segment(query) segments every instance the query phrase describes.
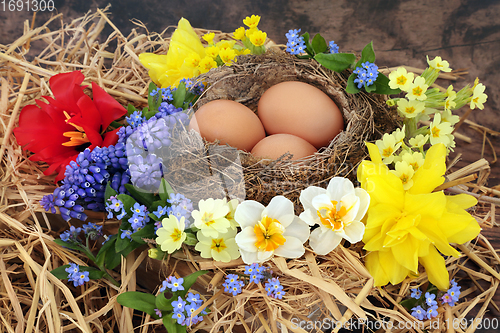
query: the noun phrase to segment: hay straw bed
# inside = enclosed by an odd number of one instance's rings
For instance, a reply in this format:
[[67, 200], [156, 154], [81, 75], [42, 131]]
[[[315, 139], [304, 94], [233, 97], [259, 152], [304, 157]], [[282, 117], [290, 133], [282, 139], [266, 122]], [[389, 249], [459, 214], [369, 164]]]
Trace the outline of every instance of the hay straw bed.
[[[102, 281], [92, 281], [76, 289], [50, 274], [50, 270], [69, 262], [86, 264], [82, 256], [56, 245], [52, 240], [69, 226], [59, 218], [45, 213], [38, 202], [45, 194], [52, 193], [55, 187], [53, 177], [42, 176], [45, 166], [28, 160], [26, 153], [18, 146], [12, 133], [22, 107], [33, 102], [35, 98], [49, 94], [48, 79], [56, 73], [81, 70], [86, 78], [85, 83], [96, 82], [122, 104], [145, 105], [149, 79], [146, 71], [138, 61], [138, 54], [149, 51], [166, 53], [168, 45], [166, 34], [143, 35], [134, 30], [127, 37], [118, 31], [102, 10], [65, 24], [59, 15], [37, 29], [26, 23], [24, 35], [11, 45], [0, 45], [1, 80], [0, 119], [1, 160], [0, 179], [0, 332], [145, 332], [164, 331], [160, 321], [155, 321], [148, 316], [141, 316], [117, 303], [116, 297], [120, 292], [138, 290], [155, 292], [162, 279], [171, 274], [183, 276], [200, 269], [213, 269], [213, 272], [198, 279], [195, 289], [200, 292], [212, 312], [192, 331], [223, 332], [305, 332], [320, 330], [296, 327], [297, 321], [329, 318], [344, 322], [352, 317], [391, 321], [395, 327], [400, 323], [413, 323], [413, 317], [398, 303], [409, 294], [409, 283], [379, 288], [373, 288], [373, 280], [363, 265], [362, 251], [359, 246], [346, 249], [341, 246], [327, 256], [318, 256], [308, 250], [303, 258], [289, 262], [277, 257], [269, 264], [282, 283], [287, 293], [283, 300], [269, 299], [262, 287], [256, 287], [234, 297], [222, 292], [221, 283], [225, 270], [242, 271], [241, 261], [222, 265], [200, 260], [186, 249], [183, 261], [172, 257], [162, 262], [149, 259], [146, 251], [134, 253], [122, 260], [121, 268], [112, 274], [121, 282], [121, 288]], [[444, 320], [459, 320], [463, 318], [494, 318], [500, 311], [493, 300], [500, 281], [498, 252], [482, 234], [475, 241], [458, 247], [463, 254], [460, 258], [448, 258], [448, 271], [463, 285], [460, 304], [441, 313], [439, 331], [446, 331]], [[474, 215], [487, 235], [498, 237], [497, 211], [500, 204], [499, 191], [485, 186], [490, 169], [487, 161], [482, 160], [449, 174], [447, 186], [451, 192], [468, 192], [478, 197], [479, 203]], [[105, 231], [116, 230], [118, 224], [96, 215], [93, 220], [103, 225]], [[448, 328], [448, 332], [474, 332], [476, 327], [468, 322], [468, 327]], [[100, 36], [105, 25], [110, 25], [114, 31], [107, 37]], [[411, 286], [426, 282], [426, 273], [421, 275]], [[431, 321], [424, 321], [425, 329], [434, 328]], [[394, 331], [404, 332], [413, 330], [402, 328]], [[29, 50], [36, 47], [36, 55]]]

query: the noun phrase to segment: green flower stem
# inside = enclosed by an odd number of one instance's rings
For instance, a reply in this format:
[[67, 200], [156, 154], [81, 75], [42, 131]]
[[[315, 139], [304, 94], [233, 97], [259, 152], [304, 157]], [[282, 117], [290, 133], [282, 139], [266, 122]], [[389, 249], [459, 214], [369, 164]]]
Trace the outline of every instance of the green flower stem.
[[[86, 246], [80, 245], [81, 248], [83, 253], [95, 264], [97, 260], [90, 250], [89, 245], [89, 238], [87, 235], [86, 240]], [[105, 265], [98, 266], [98, 268], [104, 273], [104, 277], [105, 277], [112, 283], [116, 286], [119, 287], [120, 285], [107, 271], [104, 266]]]
[[104, 276], [107, 279], [116, 286], [119, 287], [120, 287], [120, 283], [115, 280], [107, 271], [104, 266], [104, 265], [100, 266], [99, 265], [99, 269], [104, 272]]

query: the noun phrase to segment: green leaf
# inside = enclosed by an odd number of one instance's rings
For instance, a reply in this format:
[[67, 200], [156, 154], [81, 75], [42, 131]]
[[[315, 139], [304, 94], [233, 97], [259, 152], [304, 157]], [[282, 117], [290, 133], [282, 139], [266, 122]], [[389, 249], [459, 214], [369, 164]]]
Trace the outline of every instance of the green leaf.
[[159, 189], [159, 195], [161, 199], [161, 200], [166, 201], [169, 199], [170, 199], [170, 194], [174, 194], [175, 193], [173, 189], [169, 183], [163, 178], [162, 178]]
[[324, 38], [319, 34], [319, 33], [315, 35], [312, 41], [312, 47], [315, 53], [317, 54], [325, 52], [328, 50], [328, 46]]
[[152, 223], [148, 223], [145, 227], [138, 231], [132, 234], [131, 236], [134, 241], [140, 244], [145, 244], [146, 242], [142, 240], [144, 239], [142, 238], [150, 239], [154, 239], [155, 237], [155, 230], [154, 232], [155, 225]]
[[127, 109], [127, 116], [129, 116], [134, 112], [138, 110], [131, 104], [128, 104]]
[[178, 292], [183, 299], [191, 287], [196, 281], [198, 277], [202, 275], [207, 273], [209, 271], [203, 270], [199, 270], [201, 271], [195, 272], [193, 273], [185, 277], [184, 276], [184, 280], [183, 284], [184, 290]]
[[367, 93], [374, 92], [376, 89], [376, 85], [374, 84], [367, 86], [364, 87]]
[[156, 296], [156, 306], [159, 310], [166, 311], [173, 311], [173, 308], [171, 304], [172, 300], [170, 299], [166, 299], [166, 298], [163, 291]]
[[148, 120], [152, 117], [157, 113], [157, 111], [151, 110], [152, 111], [148, 111], [144, 112], [144, 117]]
[[416, 303], [420, 300], [413, 298], [409, 298], [411, 299], [406, 299], [400, 302], [400, 304], [406, 308], [407, 310], [412, 311], [410, 310], [418, 304]]
[[126, 292], [118, 295], [117, 299], [118, 303], [124, 306], [144, 312], [156, 317], [155, 309], [156, 307], [156, 298], [154, 295], [140, 292], [136, 292], [132, 291], [133, 292]]
[[[153, 82], [150, 82], [148, 89], [148, 101], [149, 109], [156, 112], [161, 104], [162, 100], [161, 96], [158, 94], [154, 96], [151, 96], [152, 91], [158, 88]], [[143, 115], [145, 115], [145, 112], [148, 112], [144, 110], [142, 111]]]
[[[137, 201], [132, 197], [128, 195], [124, 194], [120, 194], [118, 195], [117, 196], [117, 200], [118, 199], [123, 203], [124, 211], [128, 214], [131, 212], [134, 205]], [[131, 185], [129, 184], [124, 184], [127, 185]]]
[[362, 51], [362, 54], [360, 60], [356, 63], [355, 67], [361, 67], [361, 64], [365, 62], [375, 63], [375, 55], [373, 47], [373, 42], [371, 42], [365, 46]]
[[349, 76], [346, 89], [346, 92], [353, 94], [355, 94], [359, 92], [360, 90], [354, 82], [354, 79], [358, 76], [354, 73]]
[[55, 239], [54, 242], [59, 245], [70, 249], [78, 251], [82, 251], [82, 245], [81, 245], [78, 243], [74, 243], [66, 242], [60, 239]]
[[[148, 208], [149, 211], [154, 212], [161, 206], [162, 207], [166, 207], [171, 205], [166, 202], [167, 201], [161, 200], [156, 200], [158, 201], [154, 201]], [[166, 208], [165, 211], [164, 215], [163, 215], [158, 218], [155, 214], [151, 213], [148, 214], [149, 217], [155, 221], [160, 221], [167, 215]]]
[[[105, 257], [104, 261], [107, 269], [113, 269], [117, 267], [121, 262], [121, 254], [116, 252], [115, 247], [116, 246], [114, 246], [107, 251], [106, 251], [104, 255]], [[116, 240], [120, 238], [118, 237], [113, 240], [114, 241], [108, 241], [113, 243], [111, 244], [116, 244]]]
[[389, 87], [389, 78], [383, 74], [379, 72], [378, 76], [376, 80], [373, 84], [376, 88], [374, 92], [378, 94], [385, 94], [390, 95], [394, 94], [398, 94], [402, 91], [399, 89], [393, 89]]
[[116, 196], [118, 193], [111, 187], [111, 183], [109, 180], [106, 186], [105, 193], [105, 202], [107, 202], [111, 196]]
[[168, 333], [185, 333], [186, 331], [186, 327], [184, 326], [178, 325], [176, 320], [175, 320], [169, 316], [164, 316], [162, 320], [165, 327]]
[[51, 271], [52, 274], [59, 279], [68, 279], [68, 273], [64, 270], [67, 268], [71, 266], [69, 265], [63, 265]]
[[310, 42], [310, 37], [309, 33], [305, 32], [301, 37], [303, 37], [306, 47], [306, 51], [309, 55], [309, 56], [313, 57], [314, 55], [314, 51], [312, 46]]
[[105, 264], [106, 252], [109, 251], [113, 251], [114, 253], [114, 246], [116, 241], [117, 235], [112, 235], [114, 236], [110, 236], [110, 238], [101, 248], [97, 254], [95, 264], [100, 267]]
[[177, 108], [179, 108], [183, 106], [186, 94], [185, 82], [181, 82], [173, 93], [173, 102], [172, 104]]
[[136, 187], [131, 184], [125, 184], [125, 187], [133, 197], [134, 198], [140, 203], [148, 207], [156, 200], [156, 196], [152, 193], [148, 192], [146, 192]]
[[320, 64], [329, 69], [340, 73], [341, 72], [350, 67], [356, 58], [354, 54], [348, 53], [343, 53], [327, 54], [321, 53], [314, 55], [314, 59], [318, 61]]

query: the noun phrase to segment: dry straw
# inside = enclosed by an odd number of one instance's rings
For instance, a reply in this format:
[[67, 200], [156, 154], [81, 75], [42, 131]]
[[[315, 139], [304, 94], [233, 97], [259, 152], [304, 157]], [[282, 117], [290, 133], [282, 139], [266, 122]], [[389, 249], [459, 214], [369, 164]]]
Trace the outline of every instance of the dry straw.
[[[52, 177], [43, 176], [44, 165], [30, 161], [16, 142], [12, 132], [21, 109], [43, 95], [49, 95], [48, 78], [57, 73], [82, 70], [87, 83], [94, 81], [123, 104], [145, 105], [149, 79], [146, 71], [138, 61], [138, 54], [148, 51], [166, 54], [169, 34], [143, 34], [134, 29], [127, 37], [115, 28], [104, 10], [89, 14], [65, 24], [60, 15], [38, 28], [31, 27], [26, 22], [24, 35], [11, 45], [0, 45], [0, 139], [2, 156], [0, 174], [0, 332], [147, 332], [162, 331], [161, 322], [122, 307], [116, 301], [117, 295], [125, 291], [138, 290], [154, 292], [162, 279], [171, 274], [183, 276], [200, 269], [212, 269], [211, 273], [198, 279], [195, 287], [212, 311], [192, 332], [309, 332], [308, 326], [297, 327], [297, 322], [330, 319], [344, 323], [353, 318], [365, 318], [413, 327], [414, 319], [399, 303], [409, 292], [409, 280], [397, 286], [374, 288], [372, 279], [364, 266], [361, 246], [339, 247], [327, 256], [318, 256], [308, 250], [303, 258], [289, 261], [277, 258], [268, 264], [279, 278], [287, 293], [282, 301], [268, 297], [262, 286], [255, 286], [234, 297], [222, 292], [221, 284], [227, 271], [243, 272], [241, 260], [222, 265], [197, 257], [186, 248], [181, 259], [170, 257], [160, 261], [147, 258], [146, 251], [134, 253], [123, 259], [120, 270], [110, 273], [123, 284], [118, 288], [104, 281], [91, 281], [83, 287], [75, 288], [55, 278], [49, 271], [70, 261], [85, 265], [83, 256], [56, 245], [52, 240], [69, 226], [56, 216], [45, 214], [37, 202], [46, 194], [52, 193], [55, 187]], [[269, 57], [249, 58], [228, 69], [221, 69], [206, 77], [213, 85], [202, 99], [208, 100], [217, 98], [227, 82], [239, 82], [253, 75], [266, 77], [266, 73], [289, 73], [291, 78], [311, 83], [323, 90], [342, 106], [346, 120], [356, 120], [347, 131], [326, 149], [309, 160], [294, 165], [285, 159], [269, 164], [242, 154], [241, 159], [245, 168], [245, 189], [248, 197], [265, 201], [275, 194], [263, 188], [263, 180], [267, 177], [281, 181], [322, 184], [338, 172], [351, 173], [364, 154], [360, 148], [363, 140], [372, 140], [395, 126], [395, 120], [380, 98], [361, 94], [354, 97], [346, 95], [341, 87], [345, 86], [345, 76], [328, 72], [311, 62], [298, 61], [275, 52]], [[447, 258], [448, 271], [464, 286], [460, 303], [454, 307], [440, 310], [438, 331], [446, 331], [444, 319], [455, 320], [471, 316], [481, 319], [488, 311], [499, 311], [493, 300], [500, 280], [498, 269], [500, 258], [486, 237], [481, 235], [476, 241], [457, 247], [464, 254], [459, 258]], [[448, 176], [449, 192], [468, 192], [478, 197], [480, 204], [473, 213], [485, 231], [497, 228], [496, 207], [499, 203], [499, 191], [485, 186], [490, 167], [484, 159]], [[249, 105], [256, 102], [259, 92], [253, 96], [236, 91], [231, 92], [230, 99], [244, 98]], [[117, 229], [117, 221], [106, 221], [98, 215], [93, 220], [103, 225], [108, 233]], [[465, 121], [470, 127], [489, 135], [499, 134], [484, 127]], [[413, 330], [418, 332], [437, 327], [434, 319]], [[253, 82], [252, 86], [263, 89], [272, 82], [268, 78]], [[425, 284], [427, 275], [423, 272], [411, 285]], [[102, 31], [106, 25], [113, 27], [108, 37], [102, 37]], [[473, 332], [476, 328], [469, 326], [456, 332]], [[342, 165], [348, 169], [329, 169], [332, 165]], [[217, 33], [217, 38], [228, 38], [227, 34]], [[296, 200], [292, 190], [288, 195]], [[397, 329], [404, 333], [411, 329]], [[323, 176], [316, 177], [321, 170]]]

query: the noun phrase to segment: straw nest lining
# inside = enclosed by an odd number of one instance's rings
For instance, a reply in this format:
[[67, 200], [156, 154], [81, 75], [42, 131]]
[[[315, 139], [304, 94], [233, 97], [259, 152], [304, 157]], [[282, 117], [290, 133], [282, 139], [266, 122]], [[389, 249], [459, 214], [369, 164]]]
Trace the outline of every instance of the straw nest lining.
[[[208, 88], [196, 104], [195, 109], [212, 100], [225, 99], [242, 103], [255, 112], [261, 95], [269, 88], [276, 84], [286, 81], [301, 81], [314, 86], [326, 93], [336, 104], [342, 112], [345, 122], [345, 129], [325, 147], [310, 157], [291, 162], [289, 153], [276, 160], [258, 159], [243, 151], [238, 152], [228, 147], [218, 147], [208, 144], [205, 150], [198, 144], [195, 150], [197, 134], [181, 134], [174, 140], [172, 150], [176, 150], [179, 157], [181, 151], [191, 151], [190, 155], [185, 158], [176, 158], [174, 163], [168, 164], [169, 174], [165, 177], [170, 183], [180, 186], [179, 190], [197, 201], [205, 196], [220, 197], [231, 196], [253, 200], [266, 204], [276, 195], [284, 195], [293, 201], [298, 212], [300, 208], [299, 196], [301, 191], [311, 185], [326, 187], [330, 179], [336, 176], [344, 176], [356, 182], [355, 170], [358, 164], [366, 155], [364, 142], [380, 139], [384, 133], [391, 133], [397, 126], [397, 115], [394, 109], [390, 109], [381, 95], [360, 93], [353, 95], [345, 92], [348, 75], [331, 71], [312, 60], [299, 59], [275, 48], [271, 48], [265, 54], [258, 56], [241, 56], [231, 66], [220, 67], [198, 78], [208, 84]], [[195, 178], [186, 185], [186, 169]], [[215, 173], [220, 177], [212, 177]]]
[[[12, 134], [19, 112], [23, 106], [34, 103], [34, 99], [50, 93], [47, 81], [53, 74], [79, 69], [87, 78], [85, 82], [95, 81], [123, 104], [144, 105], [149, 81], [146, 70], [138, 63], [137, 55], [142, 52], [166, 52], [168, 40], [159, 35], [140, 34], [135, 30], [126, 37], [116, 29], [100, 42], [97, 38], [106, 24], [113, 25], [104, 12], [100, 11], [58, 26], [31, 28], [26, 24], [25, 34], [10, 46], [0, 45], [1, 80], [0, 127], [2, 166], [0, 170], [0, 303], [0, 332], [30, 332], [35, 328], [41, 332], [133, 332], [162, 331], [160, 322], [122, 307], [116, 302], [116, 295], [124, 291], [139, 290], [153, 292], [165, 277], [172, 274], [183, 276], [200, 269], [214, 269], [213, 273], [200, 277], [195, 286], [212, 311], [196, 329], [208, 332], [291, 332], [298, 320], [329, 318], [339, 320], [366, 316], [411, 325], [415, 319], [398, 303], [410, 293], [408, 279], [399, 285], [376, 289], [363, 264], [361, 247], [338, 248], [327, 256], [317, 256], [308, 250], [302, 259], [287, 261], [277, 258], [269, 264], [288, 293], [282, 301], [269, 298], [261, 287], [255, 287], [236, 297], [223, 293], [220, 285], [227, 270], [242, 272], [241, 261], [223, 265], [195, 257], [185, 248], [183, 261], [172, 257], [162, 262], [147, 258], [147, 251], [133, 253], [123, 259], [121, 270], [110, 273], [123, 284], [118, 288], [103, 281], [92, 281], [83, 288], [75, 288], [55, 278], [49, 271], [68, 262], [85, 263], [81, 256], [52, 242], [68, 225], [56, 216], [43, 213], [37, 201], [54, 190], [53, 177], [43, 177], [44, 165], [28, 160], [26, 155], [17, 144]], [[444, 319], [481, 318], [489, 313], [498, 314], [498, 307], [493, 301], [500, 279], [498, 268], [500, 258], [486, 237], [480, 236], [476, 241], [459, 247], [462, 257], [447, 259], [447, 268], [463, 287], [460, 304], [439, 314], [440, 324], [438, 331], [445, 331]], [[490, 236], [498, 232], [499, 190], [484, 187], [489, 171], [488, 163], [483, 159], [448, 176], [449, 180], [461, 185], [450, 190], [470, 193], [478, 197], [480, 204], [473, 213], [482, 227]], [[97, 217], [92, 221], [103, 225], [106, 233], [116, 230], [117, 222]], [[426, 282], [426, 273], [411, 281], [413, 286]], [[26, 60], [27, 54], [33, 56], [32, 45], [39, 45], [33, 61]], [[378, 135], [388, 130], [375, 128], [369, 134]], [[435, 328], [432, 321], [424, 321], [424, 329]], [[480, 174], [474, 184], [468, 176], [472, 174]], [[263, 163], [257, 167], [266, 172], [270, 172]], [[456, 332], [474, 332], [472, 327]], [[218, 33], [217, 37], [228, 38], [226, 34]], [[313, 331], [305, 328], [296, 332]], [[312, 71], [322, 71], [313, 66]], [[358, 95], [364, 99], [372, 96]], [[77, 226], [79, 221], [69, 221]], [[198, 28], [200, 34], [207, 32]], [[423, 332], [418, 328], [412, 331]]]

